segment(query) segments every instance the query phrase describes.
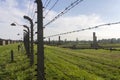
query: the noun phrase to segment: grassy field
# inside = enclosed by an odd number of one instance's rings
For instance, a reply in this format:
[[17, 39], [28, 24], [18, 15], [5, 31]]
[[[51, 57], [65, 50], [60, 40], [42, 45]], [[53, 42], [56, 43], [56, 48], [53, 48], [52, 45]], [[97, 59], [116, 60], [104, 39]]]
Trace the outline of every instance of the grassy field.
[[[73, 48], [74, 49], [73, 45], [74, 46], [75, 46], [76, 49], [91, 49], [92, 48], [90, 43], [85, 43], [87, 44], [83, 43], [84, 44], [80, 43], [77, 44], [73, 43], [75, 44], [70, 43], [72, 44], [63, 44], [59, 45], [60, 47], [67, 48]], [[120, 49], [120, 44], [116, 43], [115, 44], [111, 43], [98, 43], [98, 44], [101, 48], [110, 49], [108, 48]]]
[[[46, 65], [47, 69], [46, 72], [49, 71], [46, 76], [48, 80], [49, 80], [51, 76], [51, 80], [55, 78], [55, 79], [57, 78], [59, 80], [65, 79], [66, 80], [120, 80], [120, 52], [114, 51], [116, 52], [112, 52], [105, 50], [94, 50], [90, 49], [78, 50], [74, 50], [59, 48], [55, 47], [51, 47], [47, 46], [46, 50], [45, 48], [46, 55], [45, 53], [46, 59]], [[52, 71], [50, 70], [53, 69]]]
[[[75, 50], [62, 48], [50, 46], [45, 46], [45, 65], [46, 69], [45, 70], [46, 74], [45, 76], [47, 80], [120, 80], [120, 51], [114, 51], [110, 52], [109, 50], [105, 50], [99, 49], [101, 50], [85, 49], [77, 49]], [[25, 54], [26, 53], [20, 52], [17, 51], [17, 44], [13, 44], [15, 45], [0, 46], [0, 80], [36, 80], [35, 76], [34, 75], [36, 74], [35, 69], [36, 66], [35, 65], [31, 67], [29, 65], [29, 60]], [[13, 49], [15, 53], [15, 60], [14, 62], [10, 62], [10, 50]], [[35, 54], [36, 52], [36, 46], [35, 48]], [[36, 58], [35, 59], [36, 61]]]
[[[35, 80], [34, 75], [34, 66], [30, 67], [29, 64], [29, 60], [25, 54], [24, 51], [19, 51], [18, 53], [17, 48], [17, 44], [11, 44], [13, 45], [0, 46], [0, 80], [31, 80], [31, 79]], [[13, 50], [14, 52], [14, 60], [15, 61], [11, 62], [10, 51]]]

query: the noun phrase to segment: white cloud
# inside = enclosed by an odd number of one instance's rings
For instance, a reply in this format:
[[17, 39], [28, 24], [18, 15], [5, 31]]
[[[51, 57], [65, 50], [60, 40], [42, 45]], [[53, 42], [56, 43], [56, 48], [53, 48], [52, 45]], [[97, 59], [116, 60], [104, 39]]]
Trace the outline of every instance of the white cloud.
[[0, 6], [1, 4], [0, 9], [0, 20], [1, 18], [0, 23], [0, 29], [1, 27], [0, 31], [0, 35], [1, 33], [0, 38], [2, 38], [9, 39], [7, 38], [14, 39], [20, 39], [17, 37], [17, 33], [18, 33], [22, 34], [23, 32], [23, 28], [21, 27], [11, 27], [10, 24], [14, 22], [16, 22], [20, 24], [23, 24], [24, 22], [24, 20], [22, 16], [26, 15], [25, 14], [25, 11], [22, 11], [19, 6], [19, 8], [16, 6], [18, 6], [18, 2], [15, 0], [4, 0], [6, 1], [1, 1]]
[[[45, 36], [47, 36], [57, 34], [71, 31], [76, 30], [87, 28], [87, 27], [91, 27], [104, 23], [104, 22], [99, 15], [95, 14], [90, 14], [92, 15], [80, 15], [74, 16], [62, 17], [57, 20], [49, 25], [47, 27], [46, 25], [45, 32]], [[92, 39], [92, 32], [95, 30], [90, 30], [92, 31], [87, 31], [75, 33], [70, 34], [66, 35], [63, 35], [62, 38], [64, 40], [66, 38], [70, 40], [71, 38], [71, 40], [75, 40], [77, 38], [82, 39], [80, 40], [84, 39], [88, 39], [86, 40]], [[52, 14], [54, 13], [50, 13], [53, 15], [56, 15], [56, 13]], [[57, 39], [57, 37], [53, 37], [53, 39]]]
[[4, 1], [0, 1], [2, 2], [0, 3], [2, 7], [6, 6], [6, 9], [8, 7], [9, 8], [16, 7], [18, 4], [16, 0], [2, 0]]
[[[90, 15], [80, 15], [72, 16], [62, 17], [57, 20], [49, 25], [47, 26], [46, 27], [44, 32], [45, 36], [48, 36], [61, 33], [67, 32], [75, 30], [84, 29], [89, 27], [93, 27], [101, 24], [107, 23], [107, 22], [103, 20], [101, 16], [96, 14], [92, 14]], [[72, 34], [64, 35], [61, 36], [63, 40], [65, 39], [72, 40], [76, 40], [74, 39], [79, 38], [79, 40], [92, 40], [92, 36], [93, 32], [96, 32], [96, 34], [98, 37], [98, 39], [107, 38], [119, 38], [120, 34], [119, 36], [119, 29], [120, 31], [119, 25], [112, 25], [110, 26], [103, 26], [103, 27], [91, 30], [87, 30], [82, 32], [83, 31], [79, 32], [73, 33]], [[49, 16], [46, 20], [46, 21], [50, 21], [52, 16], [53, 18], [56, 14], [57, 15], [55, 11], [55, 13], [53, 12], [51, 13], [50, 14], [50, 19]], [[58, 37], [53, 37], [50, 39], [58, 39]]]
[[[25, 9], [21, 9], [20, 5], [17, 1], [18, 0], [5, 0], [0, 3], [0, 34], [0, 38], [5, 38], [18, 39], [18, 38], [22, 37], [22, 35], [19, 37], [15, 34], [20, 33], [21, 35], [23, 32], [23, 28], [21, 27], [10, 27], [10, 24], [15, 21], [16, 22], [18, 22], [20, 24], [24, 24], [25, 21], [22, 16], [24, 16], [26, 13], [29, 6], [28, 4], [29, 4], [26, 0], [22, 1], [24, 2], [22, 3], [27, 5], [24, 5]], [[56, 34], [60, 33], [67, 32], [75, 30], [83, 29], [88, 27], [92, 27], [101, 24], [106, 23], [100, 15], [93, 13], [94, 14], [84, 15], [82, 14], [74, 16], [63, 16], [58, 19], [54, 22], [47, 26], [46, 27], [44, 30], [44, 36], [47, 36]], [[111, 26], [106, 26], [96, 29], [83, 31], [83, 32], [74, 33], [62, 36], [63, 41], [66, 38], [70, 40], [76, 40], [74, 39], [79, 38], [81, 40], [91, 40], [92, 38], [92, 33], [95, 32], [97, 33], [98, 39], [107, 38], [119, 37], [119, 32], [120, 30], [119, 25], [115, 25]], [[58, 13], [54, 11], [50, 11], [50, 12], [46, 17], [44, 20], [44, 24], [45, 24], [55, 17], [57, 14]], [[47, 11], [48, 10], [44, 11], [44, 16]], [[52, 39], [57, 39], [57, 37], [53, 37]], [[29, 8], [32, 10], [32, 7]]]

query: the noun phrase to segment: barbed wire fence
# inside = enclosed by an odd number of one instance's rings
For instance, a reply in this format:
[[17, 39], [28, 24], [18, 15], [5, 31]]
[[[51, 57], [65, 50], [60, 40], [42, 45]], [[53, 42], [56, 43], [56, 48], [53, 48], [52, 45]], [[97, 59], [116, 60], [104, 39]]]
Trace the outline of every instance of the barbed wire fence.
[[61, 33], [57, 34], [44, 37], [44, 38], [48, 38], [52, 37], [57, 36], [65, 35], [77, 32], [88, 30], [99, 28], [104, 26], [108, 26], [118, 24], [120, 24], [120, 22], [113, 22], [115, 23], [110, 23], [102, 24], [92, 27], [90, 27], [82, 29], [72, 31]]
[[[98, 28], [105, 26], [116, 25], [116, 24], [120, 24], [120, 22], [113, 22], [115, 23], [111, 23], [101, 24], [96, 26], [80, 29], [71, 31], [57, 34], [48, 36], [45, 36], [44, 39], [53, 37], [58, 36], [59, 36], [59, 43], [60, 41], [60, 36], [74, 33], [83, 31], [90, 30]], [[64, 10], [59, 13], [54, 17], [53, 18], [53, 19], [48, 22], [44, 25], [42, 26], [45, 27], [49, 25], [65, 14], [80, 3], [84, 1], [85, 0], [75, 0], [75, 1], [71, 3], [71, 4], [64, 8]], [[36, 21], [36, 15], [37, 11], [36, 10], [35, 3], [32, 4], [32, 0], [29, 0], [28, 15], [31, 16], [32, 20], [35, 22], [34, 26], [34, 30], [36, 30], [37, 27], [35, 27], [36, 25], [36, 22], [38, 24]], [[45, 12], [45, 9], [48, 9], [46, 13], [44, 14], [43, 19], [46, 19], [47, 15], [52, 11], [52, 8], [53, 10], [55, 6], [56, 7], [58, 2], [61, 0], [56, 0], [54, 3], [54, 5], [53, 3], [51, 7], [48, 6], [50, 5], [52, 0], [45, 0], [43, 6], [43, 12]], [[42, 75], [45, 73], [39, 72], [41, 73], [40, 77], [41, 76], [43, 80], [44, 80], [44, 76]], [[34, 35], [35, 37], [35, 34]]]

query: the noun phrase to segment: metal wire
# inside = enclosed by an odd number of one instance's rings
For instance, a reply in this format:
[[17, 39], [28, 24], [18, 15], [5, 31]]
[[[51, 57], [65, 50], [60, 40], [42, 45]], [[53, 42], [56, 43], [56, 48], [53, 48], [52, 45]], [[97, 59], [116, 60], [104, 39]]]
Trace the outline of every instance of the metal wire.
[[32, 0], [29, 0], [28, 10], [27, 11], [27, 15], [29, 16], [31, 4], [32, 2]]
[[47, 2], [45, 6], [44, 4], [44, 8], [48, 9], [47, 8], [49, 4], [50, 4], [51, 0], [49, 0], [48, 3]]
[[97, 28], [104, 26], [108, 26], [118, 24], [120, 24], [120, 22], [113, 22], [115, 23], [110, 23], [98, 25], [93, 27], [90, 27], [83, 29], [76, 30], [68, 32], [57, 34], [49, 36], [44, 37], [47, 38], [48, 38], [57, 36], [69, 34], [82, 31], [89, 30]]
[[36, 8], [35, 7], [35, 2], [33, 5], [31, 17], [32, 17], [32, 20], [34, 20], [35, 16], [35, 12]]
[[44, 18], [48, 15], [48, 14], [55, 6], [58, 2], [60, 0], [56, 0], [56, 1], [53, 5], [48, 11], [45, 15]]
[[43, 6], [45, 6], [47, 4], [48, 0], [46, 0]]
[[66, 13], [70, 10], [84, 0], [77, 0], [72, 3], [61, 12], [55, 17], [50, 21], [44, 25], [44, 27], [47, 26], [53, 22], [60, 17]]

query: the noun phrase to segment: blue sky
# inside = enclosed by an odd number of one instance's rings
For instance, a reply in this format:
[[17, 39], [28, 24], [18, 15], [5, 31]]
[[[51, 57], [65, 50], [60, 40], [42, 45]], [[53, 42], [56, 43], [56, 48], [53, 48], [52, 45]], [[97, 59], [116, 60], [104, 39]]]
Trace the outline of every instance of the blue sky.
[[[100, 16], [104, 19], [108, 19], [111, 18], [111, 20], [115, 19], [113, 20], [118, 20], [120, 17], [119, 15], [120, 11], [119, 12], [120, 4], [120, 0], [84, 0], [83, 2], [78, 5], [66, 14], [65, 16], [72, 16], [81, 15], [79, 14], [83, 15], [84, 13], [84, 15], [95, 14], [102, 15]], [[61, 0], [57, 3], [59, 4], [54, 8], [54, 11], [59, 12], [67, 6], [72, 2], [76, 0]], [[52, 0], [54, 1], [56, 0]]]
[[[47, 26], [46, 27], [44, 31], [44, 36], [47, 36], [55, 34], [64, 32], [69, 31], [85, 28], [95, 26], [100, 24], [112, 22], [116, 22], [120, 21], [120, 9], [119, 11], [120, 5], [120, 0], [83, 0], [83, 1], [61, 17], [54, 22]], [[20, 24], [24, 24], [29, 25], [29, 23], [25, 20], [23, 18], [24, 15], [28, 15], [28, 16], [32, 17], [34, 10], [35, 12], [36, 6], [34, 3], [34, 0], [0, 0], [0, 27], [1, 25], [0, 34], [0, 38], [9, 39], [19, 39], [22, 37], [23, 33], [23, 28], [21, 27], [10, 27], [10, 25], [12, 22], [16, 22]], [[108, 26], [98, 29], [76, 33], [71, 34], [62, 36], [62, 38], [63, 40], [67, 38], [70, 40], [74, 40], [77, 38], [81, 40], [91, 40], [92, 38], [92, 32], [97, 32], [98, 37], [100, 37], [97, 39], [108, 38], [119, 38], [120, 25], [115, 25], [108, 27]], [[49, 13], [44, 20], [44, 24], [46, 24], [48, 22], [69, 5], [76, 0], [59, 0], [57, 4]], [[45, 9], [43, 14], [45, 15], [45, 14], [50, 8], [54, 3], [57, 0], [51, 0], [51, 1], [47, 8]], [[46, 0], [42, 0], [44, 6]], [[16, 34], [18, 34], [18, 33], [22, 34], [18, 37]], [[57, 37], [55, 37], [51, 39], [57, 39]], [[36, 27], [35, 29], [34, 33], [36, 31]], [[34, 22], [36, 21], [34, 18]], [[34, 38], [36, 39], [36, 35]], [[34, 9], [33, 7], [34, 4]]]

